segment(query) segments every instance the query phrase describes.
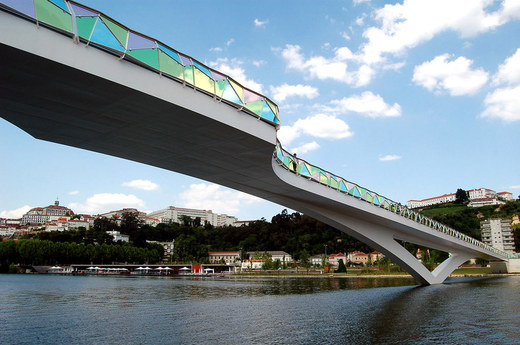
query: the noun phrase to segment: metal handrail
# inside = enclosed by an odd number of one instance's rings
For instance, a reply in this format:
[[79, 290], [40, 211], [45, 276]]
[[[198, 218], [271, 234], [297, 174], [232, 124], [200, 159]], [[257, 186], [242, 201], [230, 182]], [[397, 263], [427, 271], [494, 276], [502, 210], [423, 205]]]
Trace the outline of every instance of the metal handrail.
[[506, 257], [511, 257], [509, 254], [486, 244], [421, 214], [404, 206], [397, 202], [376, 193], [309, 163], [284, 149], [278, 141], [272, 157], [282, 166], [297, 175], [321, 184], [338, 191], [345, 195], [350, 196], [391, 212], [443, 233], [497, 254]]
[[[88, 46], [93, 46], [116, 56], [121, 60], [126, 60], [187, 86], [212, 97], [217, 101], [226, 103], [234, 107], [238, 110], [254, 116], [272, 125], [277, 129], [280, 125], [279, 110], [277, 105], [267, 97], [242, 85], [231, 77], [214, 69], [187, 55], [182, 53], [155, 39], [140, 33], [123, 25], [101, 12], [74, 1], [33, 1], [32, 7], [25, 2], [8, 2], [0, 0], [0, 9], [35, 23], [37, 27], [43, 26], [70, 37], [76, 43], [84, 43]], [[130, 45], [132, 39], [139, 42], [141, 46]]]

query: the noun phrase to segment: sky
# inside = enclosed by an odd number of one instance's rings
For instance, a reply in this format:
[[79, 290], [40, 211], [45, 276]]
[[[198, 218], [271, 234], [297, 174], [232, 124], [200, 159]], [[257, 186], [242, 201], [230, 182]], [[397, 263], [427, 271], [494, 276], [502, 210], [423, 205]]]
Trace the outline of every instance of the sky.
[[[157, 39], [234, 78], [242, 84], [267, 96], [279, 105], [282, 126], [277, 135], [284, 147], [311, 163], [398, 202], [431, 197], [464, 189], [487, 187], [499, 192], [510, 191], [516, 199], [520, 192], [520, 0], [467, 0], [341, 1], [274, 0], [250, 1], [84, 0], [80, 2], [102, 12], [132, 29]], [[0, 118], [0, 178], [2, 185], [0, 196], [0, 217], [17, 218], [32, 207], [47, 206], [57, 200], [77, 213], [97, 214], [130, 206], [148, 212], [172, 206], [205, 209], [236, 216], [241, 220], [268, 219], [282, 211], [284, 207], [205, 181], [139, 163], [35, 139]]]

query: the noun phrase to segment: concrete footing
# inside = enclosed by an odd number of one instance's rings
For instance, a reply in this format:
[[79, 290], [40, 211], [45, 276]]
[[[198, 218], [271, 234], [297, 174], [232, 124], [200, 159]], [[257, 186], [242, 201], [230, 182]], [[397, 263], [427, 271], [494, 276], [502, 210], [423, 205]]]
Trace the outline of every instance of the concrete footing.
[[492, 273], [520, 273], [520, 259], [510, 259], [507, 261], [496, 262], [494, 261], [490, 262], [490, 266], [492, 271]]

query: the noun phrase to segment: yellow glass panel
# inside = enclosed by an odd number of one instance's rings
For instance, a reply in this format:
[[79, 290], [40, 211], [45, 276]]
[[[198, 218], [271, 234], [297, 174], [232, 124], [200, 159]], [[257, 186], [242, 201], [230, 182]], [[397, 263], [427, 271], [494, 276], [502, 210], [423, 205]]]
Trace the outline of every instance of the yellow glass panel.
[[197, 68], [194, 68], [195, 80], [195, 86], [198, 88], [214, 94], [215, 91], [214, 86], [214, 81], [211, 79], [204, 73]]

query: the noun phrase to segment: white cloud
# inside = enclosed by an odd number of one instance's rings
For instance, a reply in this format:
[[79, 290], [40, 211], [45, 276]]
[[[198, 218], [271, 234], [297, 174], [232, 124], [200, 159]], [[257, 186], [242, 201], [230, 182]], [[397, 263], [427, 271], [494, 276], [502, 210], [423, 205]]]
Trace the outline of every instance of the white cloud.
[[513, 185], [508, 187], [511, 189], [520, 189], [520, 185]]
[[385, 54], [396, 55], [402, 54], [407, 50], [432, 39], [435, 35], [448, 30], [455, 31], [462, 37], [471, 37], [481, 33], [486, 32], [506, 23], [511, 20], [520, 18], [520, 7], [517, 0], [503, 1], [501, 8], [493, 12], [487, 10], [493, 2], [489, 0], [405, 0], [401, 3], [392, 5], [388, 4], [374, 12], [374, 18], [380, 23], [380, 27], [371, 27], [364, 31], [363, 35], [367, 41], [361, 48], [363, 59], [367, 65], [385, 61]]
[[288, 97], [296, 96], [305, 97], [309, 99], [312, 99], [320, 95], [317, 88], [307, 85], [298, 84], [296, 85], [289, 85], [285, 83], [277, 87], [271, 86], [270, 89], [274, 99], [279, 102], [282, 102]]
[[67, 206], [77, 213], [85, 213], [92, 214], [103, 213], [124, 208], [142, 208], [146, 205], [142, 200], [131, 194], [104, 193], [94, 194], [94, 195], [87, 199], [85, 203], [71, 203]]
[[32, 208], [33, 207], [27, 206], [29, 205], [25, 205], [15, 210], [4, 210], [0, 212], [0, 218], [5, 218], [16, 219], [20, 218]]
[[267, 61], [261, 60], [255, 60], [251, 62], [253, 63], [253, 65], [257, 67], [259, 67], [267, 63], [265, 62]]
[[254, 22], [255, 26], [258, 27], [262, 27], [266, 25], [269, 21], [268, 20], [262, 21], [256, 18], [255, 17]]
[[123, 185], [121, 186], [134, 188], [149, 191], [157, 190], [159, 189], [159, 185], [149, 180], [146, 180], [138, 179], [129, 182], [125, 182], [121, 184]]
[[506, 59], [503, 64], [499, 65], [498, 71], [493, 78], [493, 85], [506, 84], [520, 84], [520, 48], [518, 48], [514, 54]]
[[488, 73], [481, 69], [472, 70], [471, 67], [473, 61], [462, 56], [452, 61], [448, 60], [452, 57], [448, 54], [443, 54], [414, 68], [414, 72], [413, 81], [417, 84], [422, 86], [431, 91], [438, 91], [447, 90], [452, 96], [469, 95], [476, 93], [488, 80]]
[[389, 161], [398, 160], [402, 158], [401, 156], [397, 155], [386, 155], [379, 158], [380, 161]]
[[335, 114], [344, 114], [350, 112], [355, 112], [372, 118], [381, 117], [396, 117], [401, 115], [401, 107], [397, 102], [392, 105], [385, 102], [383, 98], [379, 95], [374, 94], [370, 91], [366, 91], [361, 94], [338, 100], [331, 101], [332, 107], [324, 107], [323, 110]]
[[193, 184], [186, 190], [179, 195], [183, 207], [210, 210], [217, 213], [224, 213], [229, 215], [233, 215], [240, 211], [240, 208], [255, 203], [262, 202], [263, 200], [245, 193], [229, 190], [215, 184], [209, 184], [201, 183], [199, 184]]
[[348, 124], [332, 115], [320, 114], [315, 114], [317, 115], [310, 116], [304, 119], [299, 119], [291, 126], [281, 126], [281, 127], [277, 134], [280, 141], [283, 145], [288, 145], [295, 139], [304, 134], [319, 138], [340, 139], [349, 137], [353, 135]]
[[226, 46], [228, 46], [228, 47], [236, 41], [234, 40], [236, 39], [232, 38], [230, 39], [226, 42]]
[[78, 195], [79, 193], [79, 191], [77, 190], [73, 190], [75, 191], [71, 191], [67, 194], [72, 195]]
[[486, 108], [481, 115], [484, 117], [492, 117], [499, 118], [507, 122], [520, 121], [520, 86], [515, 87], [509, 87], [496, 89], [495, 91], [487, 95], [484, 101]]
[[346, 40], [348, 41], [352, 38], [345, 32], [342, 32], [340, 35]]
[[301, 145], [297, 147], [295, 147], [289, 150], [290, 152], [298, 154], [304, 154], [306, 153], [317, 149], [321, 147], [320, 146], [316, 141], [311, 141], [313, 142], [306, 143]]
[[228, 75], [244, 86], [250, 89], [259, 93], [262, 93], [263, 86], [255, 81], [246, 77], [245, 70], [241, 67], [242, 61], [236, 59], [230, 60], [226, 58], [221, 58], [209, 63], [211, 67], [212, 67], [224, 74]]
[[375, 74], [375, 70], [367, 64], [363, 64], [356, 70], [349, 71], [348, 66], [348, 62], [358, 62], [359, 58], [347, 47], [334, 48], [334, 57], [328, 58], [321, 56], [314, 56], [307, 59], [301, 52], [301, 47], [297, 45], [292, 45], [288, 44], [285, 48], [281, 50], [281, 54], [287, 64], [288, 68], [300, 71], [307, 74], [307, 78], [316, 78], [322, 80], [330, 79], [358, 87], [367, 85], [372, 79]]
[[354, 4], [357, 5], [361, 3], [368, 2], [370, 2], [370, 0], [353, 0]]
[[215, 52], [222, 52], [222, 48], [220, 47], [213, 47], [215, 48], [211, 48], [208, 50]]

